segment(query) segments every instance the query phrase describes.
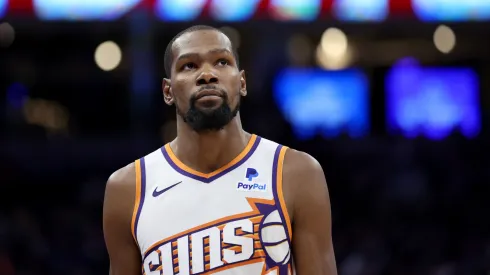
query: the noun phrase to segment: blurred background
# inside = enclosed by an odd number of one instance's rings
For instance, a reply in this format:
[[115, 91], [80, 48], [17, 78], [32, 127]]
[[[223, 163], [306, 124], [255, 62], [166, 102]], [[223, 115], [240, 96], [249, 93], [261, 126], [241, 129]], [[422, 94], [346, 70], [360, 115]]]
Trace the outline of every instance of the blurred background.
[[322, 163], [329, 185], [333, 216], [333, 234], [339, 275], [382, 275], [427, 274], [431, 275], [490, 274], [490, 225], [489, 221], [490, 169], [490, 0], [481, 0], [130, 0], [0, 0], [0, 173], [0, 275], [108, 274], [108, 258], [102, 234], [102, 205], [106, 180], [113, 171], [154, 150], [175, 137], [175, 111], [162, 102], [161, 81], [164, 76], [164, 50], [171, 37], [193, 24], [206, 24], [221, 28], [238, 46], [241, 66], [247, 73], [249, 95], [244, 100], [241, 116], [246, 130], [311, 154]]

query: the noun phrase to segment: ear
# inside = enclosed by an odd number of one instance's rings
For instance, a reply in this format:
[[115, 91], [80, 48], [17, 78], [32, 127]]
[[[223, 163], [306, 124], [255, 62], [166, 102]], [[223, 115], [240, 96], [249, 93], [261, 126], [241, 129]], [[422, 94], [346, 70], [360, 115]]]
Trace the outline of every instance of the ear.
[[240, 95], [242, 96], [246, 96], [247, 94], [247, 90], [246, 81], [245, 72], [246, 71], [242, 70], [240, 72]]
[[164, 100], [167, 105], [173, 105], [174, 101], [173, 93], [172, 92], [171, 83], [170, 79], [168, 79], [164, 78], [162, 82], [162, 87]]

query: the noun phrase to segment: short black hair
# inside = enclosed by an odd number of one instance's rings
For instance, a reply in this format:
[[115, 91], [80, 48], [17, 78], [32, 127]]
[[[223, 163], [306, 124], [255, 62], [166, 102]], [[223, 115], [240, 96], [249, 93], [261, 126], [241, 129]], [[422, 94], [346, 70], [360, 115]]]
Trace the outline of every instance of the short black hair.
[[230, 40], [232, 48], [232, 52], [236, 60], [237, 67], [239, 67], [239, 62], [237, 50], [234, 45], [233, 42], [228, 35], [227, 35], [222, 31], [221, 30], [211, 26], [205, 25], [195, 25], [193, 26], [188, 28], [180, 32], [175, 36], [172, 39], [168, 44], [165, 51], [164, 60], [164, 66], [167, 77], [171, 76], [171, 68], [173, 60], [173, 56], [172, 47], [175, 41], [184, 34], [196, 31], [205, 30], [211, 30], [219, 32], [225, 35]]

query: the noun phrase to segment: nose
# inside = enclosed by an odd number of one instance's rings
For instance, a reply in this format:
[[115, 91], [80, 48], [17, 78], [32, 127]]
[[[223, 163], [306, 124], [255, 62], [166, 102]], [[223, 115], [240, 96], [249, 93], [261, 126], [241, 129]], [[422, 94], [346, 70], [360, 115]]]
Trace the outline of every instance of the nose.
[[210, 67], [209, 69], [208, 66], [204, 67], [198, 77], [196, 82], [197, 86], [209, 84], [217, 84], [218, 82], [218, 78], [211, 68]]

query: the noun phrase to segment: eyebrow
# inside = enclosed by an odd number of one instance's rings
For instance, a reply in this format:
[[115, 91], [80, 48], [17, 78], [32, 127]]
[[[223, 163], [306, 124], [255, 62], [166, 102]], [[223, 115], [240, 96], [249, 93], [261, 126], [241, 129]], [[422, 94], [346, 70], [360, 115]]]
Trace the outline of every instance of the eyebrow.
[[[225, 53], [232, 54], [229, 49], [223, 48], [216, 48], [209, 51], [208, 50], [208, 54], [216, 54]], [[176, 62], [182, 59], [194, 57], [200, 55], [196, 53], [187, 53], [179, 56], [176, 60]]]

